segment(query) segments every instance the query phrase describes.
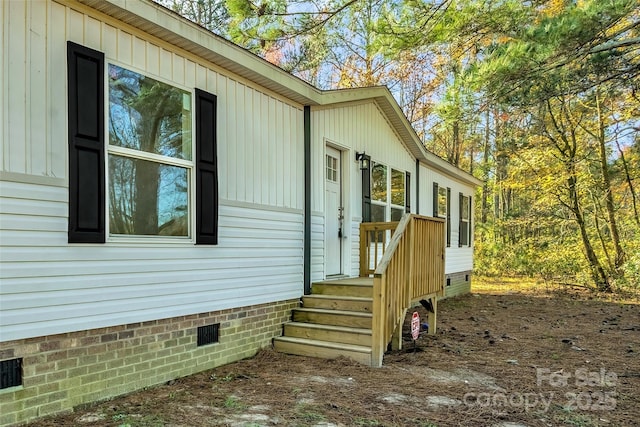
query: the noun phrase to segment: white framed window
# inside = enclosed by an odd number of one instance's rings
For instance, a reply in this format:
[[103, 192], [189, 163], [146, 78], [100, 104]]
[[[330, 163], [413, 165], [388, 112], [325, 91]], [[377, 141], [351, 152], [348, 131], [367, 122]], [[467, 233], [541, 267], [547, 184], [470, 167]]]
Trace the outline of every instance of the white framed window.
[[405, 173], [401, 171], [391, 168], [390, 187], [390, 221], [399, 221], [406, 210], [405, 206], [406, 190], [405, 186], [406, 182]]
[[192, 239], [194, 155], [193, 114], [193, 97], [192, 92], [109, 62], [107, 69], [107, 147], [106, 151], [107, 191], [107, 223], [108, 235], [112, 238], [161, 236], [167, 238]]
[[468, 223], [470, 219], [470, 208], [469, 197], [463, 196], [462, 201], [462, 208], [461, 219], [463, 222]]
[[217, 153], [217, 96], [197, 87], [186, 88], [151, 77], [106, 59], [103, 52], [67, 41], [67, 107], [69, 199], [68, 243], [105, 243], [109, 241], [186, 242], [202, 245], [217, 245], [219, 208]]
[[443, 218], [447, 218], [448, 212], [448, 196], [446, 187], [438, 187], [437, 200], [437, 216]]
[[337, 158], [327, 154], [326, 157], [326, 180], [333, 182], [338, 182], [338, 160]]
[[387, 219], [386, 209], [387, 205], [388, 171], [387, 166], [376, 162], [371, 162], [371, 222], [385, 222]]
[[459, 236], [459, 247], [466, 246], [471, 246], [471, 196], [466, 196], [461, 193], [459, 195], [460, 213]]
[[371, 222], [399, 221], [406, 210], [406, 177], [405, 172], [391, 168], [381, 163], [371, 162]]
[[446, 243], [447, 247], [451, 247], [451, 221], [450, 202], [451, 188], [440, 186], [437, 182], [433, 182], [433, 216], [446, 219]]

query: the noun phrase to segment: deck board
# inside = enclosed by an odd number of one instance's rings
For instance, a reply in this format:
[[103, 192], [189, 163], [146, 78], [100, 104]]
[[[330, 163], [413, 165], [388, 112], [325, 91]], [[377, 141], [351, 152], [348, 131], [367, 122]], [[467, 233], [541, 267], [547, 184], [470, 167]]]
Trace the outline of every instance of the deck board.
[[368, 286], [373, 286], [373, 278], [365, 277], [352, 277], [348, 278], [344, 278], [332, 279], [321, 281], [315, 282], [312, 284], [330, 284], [334, 285], [335, 284], [345, 285]]

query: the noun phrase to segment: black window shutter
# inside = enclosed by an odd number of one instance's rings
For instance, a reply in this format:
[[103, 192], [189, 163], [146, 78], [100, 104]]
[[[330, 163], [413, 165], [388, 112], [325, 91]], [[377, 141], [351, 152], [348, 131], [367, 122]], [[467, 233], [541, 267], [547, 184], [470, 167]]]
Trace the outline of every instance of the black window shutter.
[[408, 172], [406, 172], [405, 179], [406, 179], [405, 184], [405, 212], [410, 214], [411, 210], [410, 202], [411, 198], [411, 174]]
[[473, 208], [473, 200], [472, 196], [469, 196], [469, 204], [468, 221], [467, 228], [468, 226], [467, 239], [467, 245], [471, 247], [472, 245], [472, 238], [473, 234], [472, 231], [473, 229], [472, 224], [472, 220], [473, 214], [472, 216]]
[[73, 243], [105, 243], [105, 169], [104, 124], [104, 54], [69, 41], [67, 47], [68, 109], [69, 180], [69, 209], [68, 242]]
[[438, 191], [438, 185], [435, 181], [433, 184], [433, 217], [438, 217], [438, 200], [439, 196]]
[[446, 216], [447, 226], [446, 224], [447, 230], [447, 247], [450, 247], [451, 245], [451, 205], [450, 201], [451, 197], [451, 189], [447, 187], [447, 193], [446, 210], [447, 208]]
[[466, 230], [464, 226], [463, 217], [464, 212], [463, 209], [463, 205], [464, 197], [463, 193], [459, 193], [459, 238], [458, 247], [461, 247], [466, 244]]
[[203, 244], [216, 245], [218, 241], [218, 185], [217, 162], [217, 96], [196, 88], [195, 92], [196, 104], [196, 179], [196, 244]]
[[370, 167], [371, 162], [370, 160], [370, 156], [364, 155], [364, 160], [366, 160], [367, 168], [361, 170], [362, 178], [362, 222], [371, 222], [371, 195], [370, 174], [371, 176]]

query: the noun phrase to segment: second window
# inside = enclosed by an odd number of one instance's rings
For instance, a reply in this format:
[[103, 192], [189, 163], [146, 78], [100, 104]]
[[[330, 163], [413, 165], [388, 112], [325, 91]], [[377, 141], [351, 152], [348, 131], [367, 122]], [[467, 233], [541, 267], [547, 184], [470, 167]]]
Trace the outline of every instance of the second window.
[[371, 222], [399, 221], [405, 212], [406, 194], [406, 181], [404, 172], [391, 168], [386, 165], [380, 163], [372, 162], [371, 171]]

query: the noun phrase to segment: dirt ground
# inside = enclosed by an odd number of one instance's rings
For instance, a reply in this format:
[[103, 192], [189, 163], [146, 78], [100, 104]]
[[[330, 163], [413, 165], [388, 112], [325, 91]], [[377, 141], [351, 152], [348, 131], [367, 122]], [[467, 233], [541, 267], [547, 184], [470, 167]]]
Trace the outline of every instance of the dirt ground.
[[[39, 421], [32, 425], [47, 426], [344, 426], [617, 426], [640, 426], [640, 301], [637, 296], [601, 296], [574, 289], [535, 286], [517, 281], [481, 281], [472, 294], [439, 302], [437, 335], [422, 334], [414, 345], [409, 335], [411, 311], [405, 323], [405, 349], [385, 355], [383, 369], [368, 368], [346, 359], [326, 360], [286, 355], [264, 350], [251, 359], [218, 368], [129, 395], [79, 409], [72, 413]], [[416, 309], [425, 320], [427, 312], [421, 307]]]

